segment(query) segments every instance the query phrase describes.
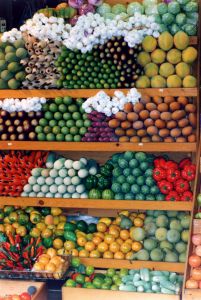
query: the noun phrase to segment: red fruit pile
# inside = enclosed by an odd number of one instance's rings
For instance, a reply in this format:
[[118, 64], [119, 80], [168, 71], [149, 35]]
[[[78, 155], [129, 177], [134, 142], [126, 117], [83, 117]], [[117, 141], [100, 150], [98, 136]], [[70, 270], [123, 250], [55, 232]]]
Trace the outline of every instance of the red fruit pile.
[[189, 257], [188, 262], [192, 269], [191, 270], [190, 277], [186, 282], [186, 288], [191, 289], [201, 289], [201, 234], [194, 234], [192, 237], [193, 248], [193, 252]]
[[28, 178], [30, 177], [32, 169], [38, 167], [43, 167], [47, 157], [48, 153], [43, 152], [39, 151], [35, 152], [33, 151], [28, 153], [21, 151], [12, 151], [8, 153], [1, 153], [0, 158], [0, 167], [1, 171], [0, 176], [0, 195], [5, 196], [19, 196], [23, 190], [23, 186], [28, 183]]
[[154, 165], [155, 167], [153, 171], [153, 177], [156, 181], [161, 193], [166, 195], [165, 200], [170, 201], [192, 201], [193, 195], [191, 189], [190, 182], [194, 180], [196, 172], [196, 167], [189, 158], [186, 158], [177, 163], [171, 160], [167, 160], [162, 157], [160, 157], [154, 160]]

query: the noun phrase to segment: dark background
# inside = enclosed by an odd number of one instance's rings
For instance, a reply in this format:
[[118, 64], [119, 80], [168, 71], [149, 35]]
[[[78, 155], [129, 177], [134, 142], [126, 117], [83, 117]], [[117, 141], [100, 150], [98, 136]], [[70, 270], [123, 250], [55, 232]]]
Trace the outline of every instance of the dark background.
[[43, 8], [47, 6], [52, 7], [56, 7], [56, 5], [62, 2], [65, 2], [65, 0], [13, 0], [0, 0], [0, 18], [2, 18], [6, 19], [7, 25], [7, 30], [9, 30], [15, 27], [18, 28], [23, 24], [25, 20], [33, 16], [34, 13], [39, 9]]

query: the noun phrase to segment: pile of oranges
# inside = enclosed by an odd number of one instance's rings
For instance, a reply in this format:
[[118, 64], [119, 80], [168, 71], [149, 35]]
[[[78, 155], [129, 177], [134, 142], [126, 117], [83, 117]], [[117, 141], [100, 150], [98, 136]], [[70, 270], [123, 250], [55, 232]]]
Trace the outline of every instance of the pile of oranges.
[[[141, 213], [133, 213], [129, 214], [127, 211], [122, 213], [114, 220], [107, 218], [101, 218], [97, 225], [97, 232], [91, 234], [87, 234], [80, 231], [76, 231], [77, 242], [67, 241], [64, 244], [65, 254], [72, 254], [72, 256], [87, 257], [94, 258], [121, 259], [125, 259], [132, 260], [135, 253], [142, 249], [143, 246], [141, 242], [132, 239], [132, 231], [137, 227], [143, 227], [144, 224], [145, 214]], [[120, 228], [121, 214], [125, 214], [133, 221], [133, 226], [129, 230]]]

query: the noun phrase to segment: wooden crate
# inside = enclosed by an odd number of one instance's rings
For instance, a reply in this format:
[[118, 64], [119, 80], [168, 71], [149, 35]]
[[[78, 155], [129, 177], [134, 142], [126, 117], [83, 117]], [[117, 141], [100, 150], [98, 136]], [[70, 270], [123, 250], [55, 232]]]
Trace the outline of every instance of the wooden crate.
[[193, 234], [201, 234], [201, 219], [194, 219], [193, 222]]
[[201, 298], [201, 290], [199, 289], [188, 289], [188, 290], [186, 289], [183, 295], [182, 300], [200, 300]]
[[71, 299], [76, 300], [81, 300], [79, 299], [86, 300], [92, 299], [101, 300], [131, 300], [135, 299], [136, 300], [142, 300], [146, 299], [153, 300], [180, 300], [180, 295], [157, 294], [151, 293], [145, 293], [129, 292], [117, 291], [105, 290], [101, 290], [82, 288], [77, 288], [63, 287], [62, 290], [62, 300], [67, 300]]
[[46, 287], [45, 283], [39, 282], [22, 281], [8, 280], [0, 280], [0, 296], [3, 296], [11, 294], [20, 294], [24, 292], [27, 292], [27, 288], [32, 285], [33, 287], [34, 285], [37, 289], [37, 291], [36, 293], [32, 298], [32, 300], [47, 300], [47, 296]]

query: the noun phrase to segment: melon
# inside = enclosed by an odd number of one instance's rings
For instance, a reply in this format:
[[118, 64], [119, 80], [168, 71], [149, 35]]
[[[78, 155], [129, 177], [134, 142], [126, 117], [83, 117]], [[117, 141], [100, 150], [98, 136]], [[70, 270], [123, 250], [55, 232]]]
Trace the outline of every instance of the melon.
[[175, 243], [179, 241], [180, 239], [180, 233], [179, 231], [174, 229], [170, 229], [169, 231], [168, 229], [167, 236], [167, 240], [172, 243]]
[[173, 36], [168, 32], [164, 32], [159, 36], [158, 41], [158, 43], [161, 49], [165, 51], [166, 51], [170, 50], [173, 46]]
[[137, 260], [141, 260], [145, 261], [149, 260], [149, 252], [147, 250], [143, 249], [140, 250], [140, 251], [135, 254], [135, 257]]
[[183, 229], [179, 220], [175, 219], [171, 221], [170, 224], [170, 229], [175, 229], [179, 231], [180, 233]]
[[157, 229], [157, 227], [155, 223], [151, 222], [146, 224], [145, 224], [144, 228], [147, 235], [148, 236], [154, 236]]
[[172, 250], [173, 248], [173, 246], [169, 241], [165, 240], [163, 241], [161, 241], [160, 246], [161, 249], [166, 250], [164, 249]]
[[163, 259], [163, 253], [161, 249], [153, 249], [150, 254], [150, 256], [151, 260], [156, 261], [162, 261]]
[[190, 226], [190, 222], [191, 218], [190, 215], [186, 215], [185, 217], [181, 219], [181, 225], [184, 229], [188, 229]]
[[149, 251], [150, 251], [157, 247], [157, 241], [155, 239], [149, 238], [145, 240], [144, 239], [144, 244], [143, 244], [145, 249]]
[[166, 253], [165, 257], [165, 261], [168, 262], [177, 262], [179, 258], [177, 254], [175, 252], [169, 251], [170, 252]]
[[166, 228], [158, 228], [155, 233], [155, 236], [157, 240], [162, 241], [163, 241], [167, 239], [167, 232], [168, 232]]
[[166, 227], [168, 225], [169, 221], [167, 217], [168, 216], [163, 215], [159, 215], [156, 220], [156, 225], [159, 227]]
[[144, 240], [144, 239], [146, 235], [146, 233], [144, 229], [139, 227], [135, 227], [137, 228], [133, 228], [135, 229], [131, 231], [133, 232], [129, 235], [131, 235], [131, 239], [135, 241], [140, 241]]

